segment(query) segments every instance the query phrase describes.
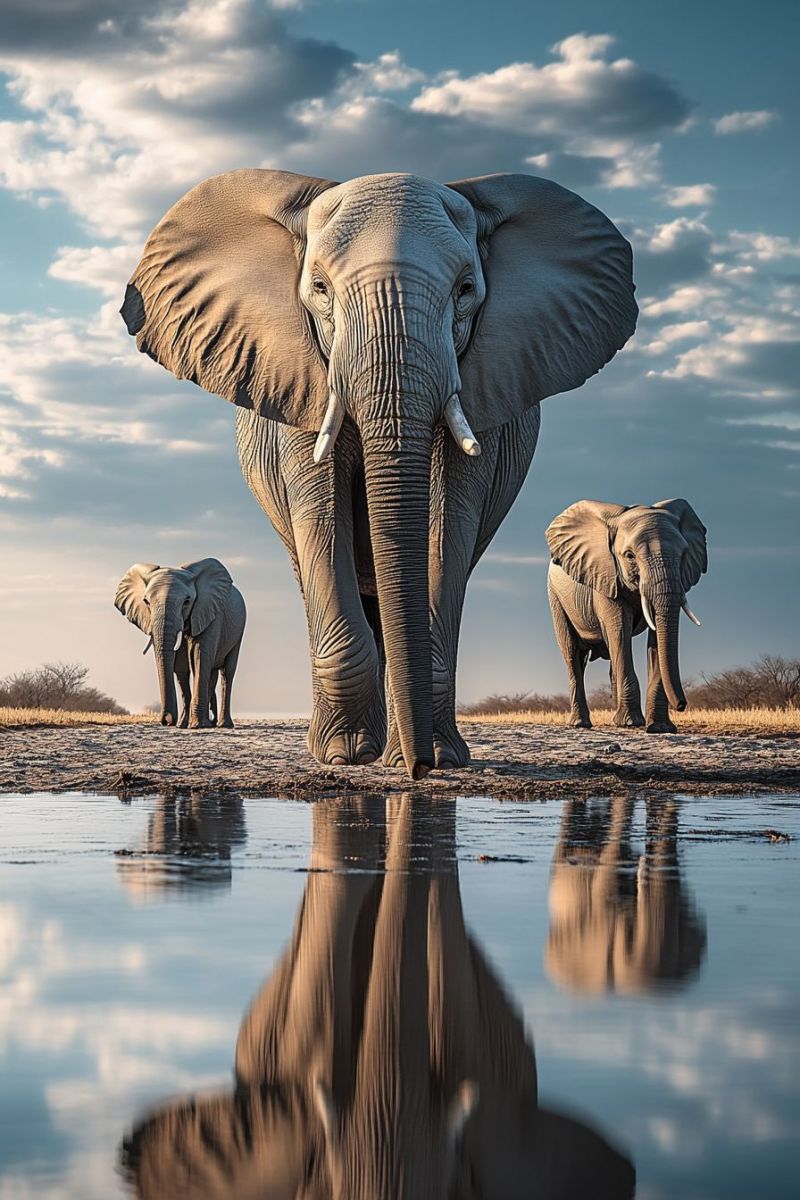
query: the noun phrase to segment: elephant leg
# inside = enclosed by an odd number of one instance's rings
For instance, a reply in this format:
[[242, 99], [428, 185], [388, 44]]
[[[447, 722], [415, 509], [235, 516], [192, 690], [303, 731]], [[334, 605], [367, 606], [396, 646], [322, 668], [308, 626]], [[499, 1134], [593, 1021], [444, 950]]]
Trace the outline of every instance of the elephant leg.
[[209, 681], [209, 698], [210, 726], [216, 727], [218, 720], [217, 685], [219, 678], [219, 673], [218, 669], [213, 669], [210, 674]]
[[678, 730], [670, 717], [668, 699], [664, 688], [660, 669], [656, 634], [648, 628], [647, 649], [648, 673], [648, 683], [646, 697], [646, 728], [648, 733], [674, 733]]
[[322, 762], [335, 764], [368, 763], [379, 757], [385, 737], [385, 706], [377, 646], [359, 592], [355, 562], [353, 501], [354, 485], [361, 470], [360, 442], [354, 426], [347, 420], [337, 439], [335, 453], [324, 464], [313, 463], [315, 435], [255, 416], [243, 409], [237, 410], [237, 447], [244, 476], [287, 549], [306, 607], [310, 649], [312, 688], [312, 714], [307, 741], [310, 752]]
[[614, 724], [619, 727], [642, 727], [645, 723], [641, 708], [640, 689], [633, 662], [632, 643], [633, 616], [627, 606], [609, 601], [597, 609], [604, 638], [609, 650], [612, 676], [612, 689], [615, 700]]
[[211, 674], [211, 670], [208, 664], [209, 656], [199, 642], [194, 641], [190, 647], [189, 654], [192, 676], [192, 692], [189, 723], [189, 728], [206, 728], [210, 727], [209, 710], [209, 689]]
[[220, 706], [222, 714], [221, 726], [225, 728], [234, 728], [231, 712], [231, 705], [232, 685], [237, 666], [241, 643], [237, 643], [225, 658], [221, 672], [221, 701]]
[[354, 540], [354, 488], [360, 468], [360, 444], [354, 427], [347, 422], [338, 436], [335, 454], [323, 464], [313, 464], [314, 434], [286, 428], [282, 436], [284, 447], [283, 467], [302, 589], [306, 605], [312, 669], [313, 711], [308, 736], [309, 751], [322, 762], [340, 765], [373, 763], [380, 755], [385, 737], [385, 705], [379, 652], [359, 587]]
[[183, 639], [181, 645], [175, 655], [174, 669], [181, 693], [181, 711], [178, 724], [180, 728], [188, 728], [191, 702], [191, 692], [189, 659], [185, 639]]
[[570, 693], [570, 702], [569, 725], [580, 728], [591, 728], [591, 720], [586, 696], [584, 676], [589, 651], [582, 647], [576, 633], [552, 587], [548, 583], [548, 596], [556, 639], [562, 654], [567, 669]]

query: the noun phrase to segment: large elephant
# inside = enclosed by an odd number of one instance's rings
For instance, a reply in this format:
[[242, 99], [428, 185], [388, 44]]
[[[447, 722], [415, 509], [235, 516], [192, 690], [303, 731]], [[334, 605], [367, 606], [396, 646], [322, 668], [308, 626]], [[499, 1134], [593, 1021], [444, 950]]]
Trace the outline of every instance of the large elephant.
[[550, 925], [544, 962], [550, 978], [569, 991], [592, 994], [610, 990], [623, 994], [646, 993], [684, 981], [698, 970], [706, 950], [705, 923], [683, 885], [677, 846], [678, 803], [672, 798], [653, 798], [646, 802], [645, 852], [635, 860], [631, 848], [635, 800], [621, 796], [612, 800], [566, 801], [563, 811], [561, 833], [555, 853], [549, 893]]
[[313, 692], [308, 748], [324, 763], [367, 763], [379, 757], [421, 779], [434, 765], [464, 765], [470, 756], [454, 720], [456, 655], [466, 581], [510, 507], [529, 468], [539, 429], [539, 400], [582, 385], [627, 341], [635, 326], [630, 246], [606, 217], [579, 197], [551, 182], [525, 175], [494, 175], [444, 186], [409, 174], [372, 175], [342, 183], [269, 170], [242, 170], [208, 179], [175, 204], [152, 233], [126, 292], [122, 315], [139, 348], [176, 374], [238, 404], [237, 439], [243, 474], [288, 549], [307, 608]]
[[[616, 726], [647, 726], [648, 733], [676, 732], [668, 708], [684, 711], [687, 705], [679, 673], [678, 633], [681, 608], [695, 624], [701, 624], [686, 604], [686, 594], [708, 568], [706, 529], [691, 506], [681, 498], [648, 505], [625, 506], [581, 499], [555, 518], [545, 533], [553, 557], [548, 572], [548, 594], [556, 637], [569, 673], [572, 726], [592, 727], [583, 678], [587, 659], [610, 658]], [[648, 628], [648, 682], [645, 717], [641, 712], [640, 692], [633, 661], [632, 638]]]
[[141, 1200], [187, 1200], [232, 1197], [274, 1200], [556, 1200], [589, 1195], [595, 1200], [624, 1200], [633, 1194], [634, 1174], [631, 1163], [584, 1122], [539, 1107], [535, 1055], [520, 1018], [464, 925], [455, 852], [455, 802], [406, 796], [355, 798], [316, 804], [310, 871], [290, 946], [251, 1006], [238, 1032], [234, 1090], [177, 1100], [146, 1115], [122, 1145], [123, 1170]]
[[[144, 653], [153, 645], [156, 660], [161, 700], [160, 720], [163, 725], [205, 727], [217, 722], [216, 684], [220, 675], [222, 680], [221, 726], [233, 728], [231, 712], [232, 685], [238, 661], [246, 620], [244, 600], [225, 567], [214, 557], [165, 568], [151, 563], [134, 563], [121, 579], [115, 597], [115, 607], [130, 621], [149, 636]], [[180, 681], [183, 705], [179, 722], [174, 677]]]

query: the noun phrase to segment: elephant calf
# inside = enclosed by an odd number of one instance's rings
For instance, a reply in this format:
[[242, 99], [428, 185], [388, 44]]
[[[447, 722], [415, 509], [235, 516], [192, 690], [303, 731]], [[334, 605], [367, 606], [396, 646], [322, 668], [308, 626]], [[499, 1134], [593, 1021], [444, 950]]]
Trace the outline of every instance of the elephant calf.
[[645, 724], [632, 654], [632, 637], [648, 628], [648, 683], [646, 705], [646, 730], [651, 733], [676, 732], [668, 708], [684, 711], [686, 704], [678, 665], [678, 627], [681, 607], [695, 624], [700, 624], [686, 603], [686, 593], [707, 569], [706, 527], [684, 499], [673, 499], [650, 506], [627, 506], [583, 500], [572, 505], [552, 521], [545, 534], [553, 557], [548, 572], [548, 595], [557, 639], [569, 673], [572, 726], [591, 728], [583, 676], [587, 659], [610, 658], [616, 726], [641, 726]]
[[[220, 724], [227, 728], [234, 727], [231, 715], [231, 691], [246, 621], [245, 602], [224, 566], [213, 557], [175, 567], [162, 567], [156, 564], [133, 564], [119, 582], [115, 598], [115, 608], [150, 637], [144, 653], [153, 645], [157, 663], [161, 701], [161, 724], [197, 728]], [[179, 722], [174, 677], [178, 677], [184, 707]], [[216, 687], [220, 673], [222, 678], [221, 706], [222, 716], [218, 723]]]

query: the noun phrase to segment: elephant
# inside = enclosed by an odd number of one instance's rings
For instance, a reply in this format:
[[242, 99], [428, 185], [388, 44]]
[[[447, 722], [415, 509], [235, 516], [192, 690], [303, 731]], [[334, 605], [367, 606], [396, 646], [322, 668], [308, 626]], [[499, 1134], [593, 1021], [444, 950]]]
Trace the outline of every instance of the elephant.
[[706, 924], [683, 887], [677, 851], [678, 804], [673, 798], [651, 798], [646, 801], [646, 845], [633, 874], [630, 842], [635, 800], [621, 796], [611, 800], [567, 801], [563, 810], [561, 833], [554, 859], [549, 893], [550, 925], [545, 956], [545, 969], [552, 980], [572, 992], [594, 994], [610, 991], [626, 994], [644, 994], [685, 981], [699, 969], [706, 951]]
[[[216, 558], [207, 558], [175, 567], [164, 567], [151, 563], [134, 563], [120, 580], [115, 597], [115, 607], [130, 621], [149, 636], [144, 654], [153, 646], [157, 664], [161, 701], [161, 725], [200, 728], [218, 724], [232, 729], [231, 693], [246, 621], [245, 601], [225, 567]], [[182, 713], [179, 721], [174, 676], [178, 678], [182, 695]], [[216, 687], [220, 674], [222, 679], [221, 694], [221, 722], [217, 708]]]
[[196, 893], [231, 887], [231, 853], [234, 848], [243, 846], [247, 837], [244, 804], [240, 796], [205, 797], [193, 794], [189, 796], [160, 796], [156, 798], [154, 811], [148, 816], [146, 835], [141, 849], [119, 853], [117, 865], [119, 878], [128, 895], [137, 902], [157, 901], [190, 891]]
[[317, 759], [328, 764], [383, 762], [421, 780], [436, 766], [465, 766], [470, 756], [455, 717], [456, 660], [466, 583], [521, 488], [537, 442], [542, 398], [578, 387], [612, 358], [632, 334], [636, 323], [631, 248], [613, 224], [592, 205], [551, 181], [528, 175], [499, 174], [442, 185], [404, 172], [363, 176], [343, 183], [273, 170], [244, 169], [209, 178], [180, 199], [153, 230], [128, 285], [121, 313], [137, 347], [175, 374], [237, 404], [236, 441], [243, 474], [288, 551], [307, 611], [313, 699], [307, 746]]
[[[686, 499], [671, 499], [648, 506], [628, 506], [581, 499], [554, 519], [545, 532], [552, 558], [548, 571], [548, 596], [556, 637], [567, 667], [570, 687], [570, 725], [582, 728], [592, 727], [583, 678], [587, 659], [610, 659], [615, 726], [646, 727], [648, 733], [676, 733], [669, 710], [685, 711], [687, 704], [679, 673], [678, 632], [681, 608], [697, 626], [700, 622], [686, 603], [686, 593], [708, 569], [706, 529]], [[647, 629], [648, 682], [645, 717], [642, 713], [639, 686], [633, 663], [632, 638]]]
[[211, 1200], [231, 1196], [283, 1200], [524, 1200], [591, 1196], [597, 1200], [622, 1200], [634, 1194], [635, 1173], [631, 1161], [584, 1121], [539, 1106], [535, 1054], [521, 1019], [463, 923], [455, 845], [455, 802], [408, 794], [389, 797], [347, 797], [314, 805], [312, 859], [290, 946], [250, 1006], [237, 1035], [234, 1089], [176, 1099], [144, 1114], [121, 1144], [121, 1170], [139, 1200]]

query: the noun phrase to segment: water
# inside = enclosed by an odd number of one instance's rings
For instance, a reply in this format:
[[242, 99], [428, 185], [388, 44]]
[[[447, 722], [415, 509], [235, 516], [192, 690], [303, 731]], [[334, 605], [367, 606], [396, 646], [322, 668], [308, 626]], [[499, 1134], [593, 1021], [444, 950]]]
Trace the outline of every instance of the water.
[[800, 884], [798, 840], [775, 844], [753, 832], [769, 828], [800, 836], [800, 798], [502, 804], [487, 799], [430, 802], [377, 797], [312, 804], [274, 800], [180, 799], [31, 795], [0, 800], [0, 1200], [98, 1200], [131, 1193], [150, 1198], [441, 1196], [514, 1198], [627, 1196], [635, 1166], [639, 1198], [775, 1200], [797, 1195], [796, 1139], [800, 1125], [800, 958], [796, 928]]

